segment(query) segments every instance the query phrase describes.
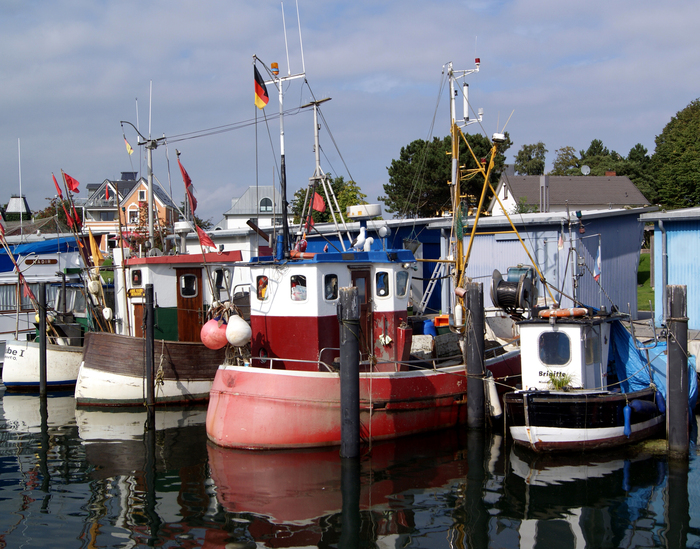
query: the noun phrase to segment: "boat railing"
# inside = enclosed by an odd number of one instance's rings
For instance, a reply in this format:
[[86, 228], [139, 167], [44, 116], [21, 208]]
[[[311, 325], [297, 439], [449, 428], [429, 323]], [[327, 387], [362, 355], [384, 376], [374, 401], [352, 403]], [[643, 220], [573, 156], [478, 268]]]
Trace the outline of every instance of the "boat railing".
[[290, 362], [304, 364], [316, 364], [320, 371], [320, 366], [331, 372], [335, 371], [330, 365], [320, 360], [295, 359], [271, 357], [251, 357], [250, 360], [251, 366], [255, 363], [259, 364], [259, 366], [270, 369], [274, 369], [275, 362], [280, 363], [286, 363]]
[[[413, 370], [436, 370], [450, 366], [455, 366], [461, 364], [463, 360], [462, 355], [454, 355], [436, 358], [426, 359], [419, 359], [403, 361], [396, 361], [392, 360], [372, 363], [372, 370], [379, 372], [380, 371], [377, 367], [385, 365], [394, 366], [395, 371], [399, 371], [400, 367], [404, 365]], [[269, 369], [275, 369], [275, 364], [284, 363], [311, 364], [315, 364], [319, 371], [323, 370], [333, 373], [338, 373], [338, 362], [330, 364], [322, 360], [294, 359], [275, 357], [250, 357], [250, 366], [262, 367]], [[360, 367], [361, 371], [367, 371], [370, 361], [360, 361]], [[330, 350], [339, 350], [331, 348], [326, 348], [321, 351]]]

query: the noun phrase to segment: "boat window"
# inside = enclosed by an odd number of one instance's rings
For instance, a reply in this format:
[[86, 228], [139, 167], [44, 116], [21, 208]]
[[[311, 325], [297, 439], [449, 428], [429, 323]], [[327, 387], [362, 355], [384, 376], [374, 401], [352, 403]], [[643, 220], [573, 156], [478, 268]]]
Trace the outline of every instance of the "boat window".
[[226, 301], [230, 299], [230, 270], [225, 268], [216, 268], [213, 273], [215, 297], [218, 301]]
[[405, 271], [399, 271], [396, 275], [396, 295], [401, 298], [405, 297], [408, 287], [409, 273]]
[[302, 275], [292, 275], [290, 279], [291, 283], [291, 296], [292, 300], [297, 301], [305, 301], [307, 297], [306, 277]]
[[600, 327], [596, 326], [587, 328], [584, 337], [584, 347], [586, 364], [593, 364], [602, 362], [601, 361]]
[[571, 348], [569, 336], [562, 332], [543, 332], [539, 338], [539, 356], [542, 363], [549, 365], [563, 365], [569, 362], [571, 353]]
[[355, 283], [358, 290], [359, 303], [363, 304], [366, 303], [367, 298], [366, 293], [366, 280], [363, 276], [355, 279]]
[[256, 280], [257, 298], [258, 300], [262, 301], [266, 300], [269, 296], [268, 289], [268, 285], [269, 281], [267, 276], [258, 276]]
[[131, 278], [132, 286], [141, 286], [142, 284], [142, 271], [139, 269], [131, 271]]
[[338, 279], [337, 275], [333, 274], [329, 274], [324, 276], [324, 296], [326, 300], [336, 300], [338, 297]]
[[189, 298], [197, 296], [198, 294], [197, 277], [193, 274], [185, 274], [180, 277], [180, 295], [183, 297]]
[[79, 312], [81, 313], [85, 313], [87, 308], [86, 298], [84, 293], [80, 289], [72, 288], [70, 292], [73, 296], [72, 307], [68, 310], [71, 310], [75, 313]]
[[376, 273], [376, 293], [378, 297], [387, 297], [389, 294], [389, 273], [384, 271], [380, 271]]

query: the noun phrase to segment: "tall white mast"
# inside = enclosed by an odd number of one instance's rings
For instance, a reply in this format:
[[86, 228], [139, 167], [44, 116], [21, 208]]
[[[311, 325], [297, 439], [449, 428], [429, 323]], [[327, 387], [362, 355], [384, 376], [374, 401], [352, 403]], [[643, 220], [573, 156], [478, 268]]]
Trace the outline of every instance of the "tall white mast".
[[[264, 82], [267, 84], [274, 84], [278, 91], [280, 120], [280, 182], [282, 198], [282, 208], [283, 250], [284, 258], [289, 258], [289, 239], [288, 216], [288, 207], [286, 187], [286, 169], [285, 158], [284, 127], [283, 86], [286, 82], [301, 78], [305, 78], [305, 73], [303, 69], [301, 73], [293, 75], [289, 63], [289, 57], [286, 38], [286, 27], [285, 30], [285, 47], [287, 50], [288, 72], [287, 76], [280, 77], [275, 64], [273, 64], [273, 69], [269, 69], [265, 64], [261, 62], [273, 79]], [[254, 54], [252, 62], [260, 61]], [[284, 24], [284, 10], [283, 12], [283, 26]], [[302, 51], [302, 60], [303, 58], [303, 49]]]

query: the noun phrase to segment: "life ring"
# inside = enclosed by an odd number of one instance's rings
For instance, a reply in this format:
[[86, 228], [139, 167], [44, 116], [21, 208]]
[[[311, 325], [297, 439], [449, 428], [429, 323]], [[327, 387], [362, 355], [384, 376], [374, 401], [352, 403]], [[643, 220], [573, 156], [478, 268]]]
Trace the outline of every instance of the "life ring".
[[317, 254], [314, 252], [302, 252], [297, 250], [293, 250], [289, 253], [291, 258], [300, 259], [308, 259], [313, 257]]
[[546, 318], [555, 317], [559, 318], [568, 317], [580, 317], [585, 316], [588, 312], [587, 308], [577, 307], [572, 308], [548, 309], [539, 311], [538, 316], [541, 318]]

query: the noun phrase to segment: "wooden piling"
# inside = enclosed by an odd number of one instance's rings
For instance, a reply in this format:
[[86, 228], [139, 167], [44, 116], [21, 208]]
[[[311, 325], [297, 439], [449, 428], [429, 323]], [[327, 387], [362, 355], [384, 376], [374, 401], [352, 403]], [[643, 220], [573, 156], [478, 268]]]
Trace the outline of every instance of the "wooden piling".
[[668, 451], [672, 457], [688, 459], [689, 449], [688, 368], [687, 358], [688, 346], [688, 327], [686, 291], [686, 285], [669, 285], [666, 292], [668, 317], [666, 323], [668, 328], [667, 392], [667, 411], [666, 418]]
[[340, 336], [340, 378], [341, 400], [341, 443], [340, 456], [344, 458], [353, 458], [358, 457], [360, 452], [359, 389], [359, 317], [360, 313], [358, 291], [356, 287], [340, 288], [338, 307], [338, 313]]
[[484, 329], [485, 323], [483, 301], [483, 284], [479, 283], [469, 282], [465, 284], [466, 294], [466, 306], [467, 312], [464, 356], [466, 372], [468, 377], [467, 384], [467, 426], [472, 429], [483, 429], [485, 425], [485, 407], [484, 384], [482, 380], [484, 373]]
[[155, 327], [154, 316], [154, 292], [152, 284], [146, 284], [146, 301], [145, 305], [146, 325], [146, 354], [145, 358], [146, 366], [146, 393], [148, 416], [149, 424], [154, 417], [155, 394], [154, 379], [154, 331]]
[[39, 322], [39, 389], [40, 397], [46, 398], [47, 394], [47, 330], [46, 307], [46, 283], [42, 281], [39, 285], [39, 306], [38, 308]]

